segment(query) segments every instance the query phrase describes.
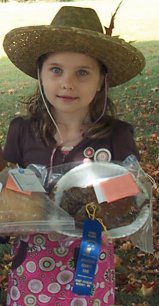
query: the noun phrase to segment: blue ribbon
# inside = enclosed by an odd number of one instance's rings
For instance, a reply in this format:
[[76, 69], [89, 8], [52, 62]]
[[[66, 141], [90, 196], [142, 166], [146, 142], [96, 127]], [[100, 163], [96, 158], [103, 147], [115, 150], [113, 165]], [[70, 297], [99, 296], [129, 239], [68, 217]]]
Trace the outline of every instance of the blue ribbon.
[[88, 219], [84, 222], [83, 231], [83, 235], [81, 243], [76, 269], [74, 282], [72, 291], [80, 295], [88, 295], [88, 296], [92, 295], [93, 283], [94, 278], [96, 269], [97, 262], [99, 257], [101, 243], [102, 225], [96, 220]]

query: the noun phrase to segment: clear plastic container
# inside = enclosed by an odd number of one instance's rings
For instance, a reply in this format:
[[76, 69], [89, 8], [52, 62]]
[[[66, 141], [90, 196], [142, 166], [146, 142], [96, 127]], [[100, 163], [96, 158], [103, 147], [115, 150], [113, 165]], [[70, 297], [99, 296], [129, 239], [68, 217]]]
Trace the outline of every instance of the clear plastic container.
[[75, 227], [74, 223], [74, 219], [65, 211], [61, 208], [54, 205], [54, 203], [47, 194], [40, 192], [34, 192], [30, 195], [28, 195], [18, 192], [13, 191], [5, 188], [5, 184], [8, 174], [8, 170], [6, 169], [0, 173], [0, 182], [2, 182], [4, 186], [0, 194], [0, 235], [14, 234], [18, 234], [40, 232], [51, 232], [56, 231], [62, 232], [67, 227], [70, 232], [74, 231]]

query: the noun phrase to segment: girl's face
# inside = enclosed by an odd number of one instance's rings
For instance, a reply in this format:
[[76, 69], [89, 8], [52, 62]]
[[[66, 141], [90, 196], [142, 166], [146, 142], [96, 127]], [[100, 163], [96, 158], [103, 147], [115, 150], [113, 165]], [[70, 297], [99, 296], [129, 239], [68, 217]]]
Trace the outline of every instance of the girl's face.
[[63, 52], [59, 53], [53, 53], [48, 56], [44, 62], [41, 71], [41, 80], [44, 92], [46, 97], [49, 102], [54, 108], [54, 114], [67, 113], [78, 113], [84, 115], [88, 113], [89, 104], [90, 104], [95, 96], [97, 91], [99, 91], [102, 85], [103, 81], [103, 76], [100, 71], [100, 66], [97, 60], [89, 56], [80, 53], [68, 52]]

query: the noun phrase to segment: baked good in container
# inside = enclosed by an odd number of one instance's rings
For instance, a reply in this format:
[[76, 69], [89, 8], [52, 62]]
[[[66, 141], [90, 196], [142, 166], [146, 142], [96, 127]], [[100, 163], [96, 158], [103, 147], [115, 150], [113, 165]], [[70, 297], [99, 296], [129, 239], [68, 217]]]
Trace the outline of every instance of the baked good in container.
[[0, 223], [6, 223], [24, 221], [32, 221], [41, 220], [44, 216], [44, 202], [41, 196], [37, 193], [33, 193], [30, 195], [26, 195], [22, 193], [13, 191], [9, 189], [5, 188], [4, 187], [0, 193]]
[[120, 199], [111, 203], [104, 202], [99, 204], [97, 200], [95, 192], [93, 186], [89, 186], [85, 188], [79, 187], [72, 187], [69, 189], [64, 191], [61, 201], [60, 206], [72, 216], [74, 217], [75, 221], [78, 225], [78, 226], [82, 226], [84, 220], [88, 218], [86, 210], [86, 204], [90, 203], [94, 203], [96, 206], [96, 215], [95, 213], [96, 218], [102, 219], [103, 223], [106, 225], [107, 229], [111, 229], [115, 227], [125, 226], [131, 223], [136, 217], [139, 211], [135, 201], [135, 197], [128, 197]]

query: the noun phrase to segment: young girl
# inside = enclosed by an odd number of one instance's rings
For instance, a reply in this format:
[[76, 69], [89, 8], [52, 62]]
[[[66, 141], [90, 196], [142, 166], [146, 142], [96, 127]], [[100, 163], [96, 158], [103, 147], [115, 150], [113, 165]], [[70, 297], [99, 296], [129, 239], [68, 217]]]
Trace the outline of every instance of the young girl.
[[[22, 167], [26, 167], [32, 163], [50, 166], [87, 159], [94, 161], [123, 161], [128, 155], [133, 154], [139, 159], [139, 155], [133, 137], [133, 130], [132, 125], [114, 118], [114, 106], [107, 96], [107, 86], [113, 87], [129, 80], [135, 76], [143, 69], [145, 62], [143, 55], [131, 45], [116, 37], [110, 37], [103, 32], [103, 28], [95, 11], [89, 8], [82, 8], [67, 6], [61, 8], [50, 25], [33, 26], [14, 29], [5, 36], [4, 43], [4, 48], [9, 58], [20, 70], [34, 78], [38, 78], [38, 90], [28, 101], [28, 117], [20, 117], [13, 119], [10, 125], [4, 151], [4, 157], [7, 161], [17, 164]], [[69, 305], [73, 306], [82, 305], [114, 305], [114, 269], [113, 246], [111, 241], [102, 242], [91, 296], [79, 295], [72, 292], [75, 270], [76, 251], [80, 244], [80, 239], [76, 239], [67, 247], [60, 244], [65, 237], [57, 233], [39, 234], [21, 237], [14, 248], [15, 255], [10, 276], [7, 300], [7, 305], [21, 306], [26, 305], [38, 305], [60, 306]]]

